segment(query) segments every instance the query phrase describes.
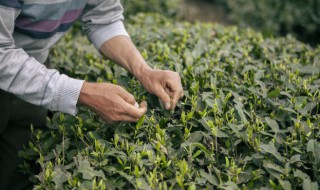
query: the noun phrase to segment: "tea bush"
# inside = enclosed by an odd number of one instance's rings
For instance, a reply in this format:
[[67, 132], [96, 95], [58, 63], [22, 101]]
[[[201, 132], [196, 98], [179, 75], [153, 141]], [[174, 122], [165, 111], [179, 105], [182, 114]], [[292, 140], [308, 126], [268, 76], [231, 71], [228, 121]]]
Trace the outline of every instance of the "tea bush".
[[[144, 1], [138, 0], [122, 0], [120, 1], [124, 9], [124, 10], [123, 14], [125, 19], [126, 19], [139, 13], [160, 14], [164, 16], [174, 18], [178, 18], [182, 17], [183, 14], [181, 10], [182, 10], [181, 4], [185, 1], [183, 0], [142, 0]], [[79, 21], [78, 21], [74, 23], [72, 28], [70, 32], [75, 36], [79, 35], [83, 35], [82, 26], [81, 22]]]
[[127, 28], [133, 40], [147, 61], [155, 68], [175, 70], [181, 74], [185, 95], [174, 112], [165, 111], [157, 98], [147, 93], [134, 77], [110, 61], [101, 58], [84, 37], [67, 35], [52, 51], [52, 63], [65, 74], [91, 81], [107, 81], [122, 85], [138, 99], [148, 101], [149, 111], [136, 123], [105, 123], [87, 109], [81, 107], [77, 117], [56, 113], [48, 122], [49, 130], [41, 129], [33, 129], [33, 141], [29, 143], [30, 147], [20, 154], [27, 160], [21, 169], [31, 172], [29, 163], [34, 159], [38, 159], [40, 170], [33, 179], [37, 189], [210, 189], [318, 189], [320, 181], [320, 89], [320, 48], [315, 49], [292, 38], [264, 38], [262, 34], [254, 31], [203, 23], [193, 24], [173, 21], [158, 15], [148, 15], [140, 14], [128, 20]]
[[272, 0], [214, 0], [212, 1], [222, 4], [227, 8], [229, 17], [231, 21], [242, 26], [250, 26], [263, 31], [267, 34], [271, 34], [273, 33], [283, 35], [289, 33], [297, 37], [301, 40], [313, 44], [320, 43], [320, 39], [319, 35], [320, 29], [320, 2], [317, 0], [288, 0], [286, 1]]
[[164, 15], [164, 16], [173, 17], [177, 16], [179, 13], [181, 8], [180, 7], [183, 0], [143, 0], [145, 1], [137, 0], [121, 0], [121, 2], [124, 8], [124, 13], [125, 17], [132, 16], [140, 12], [142, 12], [147, 13], [145, 12], [154, 13], [158, 13]]

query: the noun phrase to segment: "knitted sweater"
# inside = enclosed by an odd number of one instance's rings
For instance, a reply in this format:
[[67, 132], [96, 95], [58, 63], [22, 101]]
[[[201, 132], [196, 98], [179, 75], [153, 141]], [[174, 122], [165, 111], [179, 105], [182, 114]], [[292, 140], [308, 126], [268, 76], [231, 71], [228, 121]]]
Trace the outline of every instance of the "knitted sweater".
[[123, 24], [122, 6], [118, 0], [13, 0], [0, 0], [0, 89], [14, 94], [20, 98], [33, 104], [42, 106], [53, 111], [59, 111], [70, 114], [75, 115], [77, 111], [76, 105], [84, 81], [71, 78], [65, 75], [61, 74], [56, 70], [46, 68], [43, 64], [48, 56], [49, 48], [53, 46], [64, 34], [70, 27], [75, 20], [79, 19], [83, 24], [83, 29], [89, 40], [90, 40], [98, 50], [104, 42], [118, 35], [124, 35], [128, 36]]

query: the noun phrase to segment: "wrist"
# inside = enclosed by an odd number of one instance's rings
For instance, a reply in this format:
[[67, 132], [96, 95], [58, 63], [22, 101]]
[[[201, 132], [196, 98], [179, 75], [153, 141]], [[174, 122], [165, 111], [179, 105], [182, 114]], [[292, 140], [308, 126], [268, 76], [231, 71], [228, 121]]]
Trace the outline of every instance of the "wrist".
[[149, 72], [153, 69], [145, 62], [141, 62], [143, 63], [137, 67], [135, 68], [137, 68], [132, 74], [136, 77], [138, 81], [143, 82], [144, 79], [148, 73], [151, 73]]
[[84, 82], [82, 87], [80, 93], [77, 104], [79, 106], [87, 106], [88, 104], [90, 93], [91, 91], [92, 93], [92, 85], [90, 83], [86, 82]]

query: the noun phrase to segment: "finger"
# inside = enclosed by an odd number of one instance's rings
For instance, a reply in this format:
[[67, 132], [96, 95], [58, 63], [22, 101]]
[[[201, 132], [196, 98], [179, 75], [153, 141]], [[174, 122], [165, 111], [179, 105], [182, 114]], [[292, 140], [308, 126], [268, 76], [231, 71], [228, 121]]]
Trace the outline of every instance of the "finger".
[[181, 96], [181, 91], [179, 92], [178, 90], [177, 92], [173, 92], [173, 94], [171, 102], [172, 102], [171, 105], [171, 110], [175, 110], [174, 109], [176, 106]]
[[176, 75], [173, 75], [172, 79], [167, 81], [167, 87], [171, 90], [169, 91], [175, 92], [179, 92], [180, 95], [181, 91], [183, 94], [183, 87], [182, 89], [181, 79], [179, 75], [178, 74], [174, 74]]
[[183, 90], [180, 82], [173, 83], [172, 81], [168, 83], [168, 86], [171, 90], [171, 94], [170, 92], [171, 96], [171, 110], [173, 110], [176, 106], [183, 93]]
[[169, 96], [170, 98], [172, 95], [171, 90], [167, 87], [165, 89], [166, 92]]
[[121, 115], [119, 118], [121, 119], [118, 121], [132, 122], [136, 122], [140, 119], [139, 118], [135, 118], [125, 114]]
[[[118, 114], [114, 117], [110, 119], [106, 118], [105, 120], [108, 122], [116, 122], [120, 121], [129, 122], [136, 122], [146, 113], [147, 109], [147, 104], [146, 102], [142, 102], [140, 105], [140, 108], [138, 108], [126, 102], [122, 99], [120, 99], [119, 102], [121, 103], [122, 111], [117, 113]], [[134, 110], [135, 109], [137, 110]]]
[[170, 97], [162, 87], [163, 86], [159, 86], [158, 89], [157, 93], [156, 94], [164, 104], [166, 109], [169, 110], [171, 106], [170, 99]]
[[[146, 112], [147, 110], [147, 102], [146, 101], [142, 101], [140, 104], [139, 108], [144, 109], [145, 109]], [[144, 110], [143, 109], [143, 111], [144, 111]]]
[[133, 118], [138, 119], [142, 117], [147, 111], [147, 104], [145, 101], [141, 103], [139, 107], [133, 106], [135, 105], [127, 104], [125, 105], [124, 109], [126, 110], [125, 113], [127, 115]]
[[139, 118], [144, 115], [147, 111], [147, 102], [146, 101], [142, 101], [139, 106], [138, 108], [141, 113], [141, 116]]
[[182, 90], [181, 94], [180, 99], [184, 97], [184, 92]]
[[128, 103], [132, 105], [135, 105], [136, 101], [134, 96], [128, 92], [123, 88], [119, 86], [119, 93], [118, 93], [120, 97]]

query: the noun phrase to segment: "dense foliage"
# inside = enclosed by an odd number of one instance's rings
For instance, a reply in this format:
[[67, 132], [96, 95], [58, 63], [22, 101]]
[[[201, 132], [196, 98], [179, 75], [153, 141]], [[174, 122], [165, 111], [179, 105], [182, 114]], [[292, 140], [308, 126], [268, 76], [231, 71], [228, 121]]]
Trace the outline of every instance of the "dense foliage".
[[320, 31], [320, 1], [316, 0], [288, 0], [284, 1], [274, 0], [212, 0], [224, 5], [228, 10], [229, 19], [233, 22], [242, 26], [250, 26], [263, 31], [267, 34], [278, 34], [282, 35], [290, 33], [302, 40], [312, 44], [320, 43], [320, 39], [319, 35]]
[[[125, 19], [132, 17], [139, 13], [160, 14], [167, 17], [174, 18], [179, 18], [183, 16], [181, 4], [185, 1], [183, 0], [142, 0], [144, 1], [138, 0], [120, 0], [121, 3], [124, 9], [124, 10], [123, 14]], [[70, 32], [77, 36], [79, 35], [83, 35], [81, 22], [79, 21], [78, 21], [73, 24], [72, 30]]]
[[125, 11], [124, 12], [125, 17], [132, 16], [140, 12], [157, 13], [161, 14], [165, 16], [172, 17], [178, 16], [181, 4], [183, 0], [142, 0], [144, 1], [138, 0], [121, 0], [121, 2], [123, 6]]
[[[148, 101], [149, 111], [138, 123], [117, 123], [109, 124], [102, 121], [93, 113], [82, 107], [77, 117], [56, 113], [48, 123], [50, 130], [34, 129], [34, 136], [29, 148], [20, 154], [28, 160], [37, 158], [41, 169], [34, 179], [36, 183], [36, 189], [200, 189], [260, 189], [264, 187], [268, 189], [318, 189], [320, 184], [320, 92], [320, 49], [314, 49], [291, 38], [264, 39], [262, 35], [251, 30], [243, 30], [233, 27], [199, 23], [195, 24], [176, 22], [160, 16], [138, 15], [128, 20], [127, 28], [137, 46], [148, 62], [156, 68], [175, 70], [180, 73], [186, 95], [174, 112], [165, 111], [157, 98], [147, 93], [131, 75], [110, 61], [101, 58], [89, 44], [84, 37], [68, 35], [53, 49], [52, 63], [63, 72], [71, 76], [92, 81], [107, 81], [122, 85], [140, 101], [144, 99]], [[27, 171], [31, 170], [27, 160], [22, 168]]]

